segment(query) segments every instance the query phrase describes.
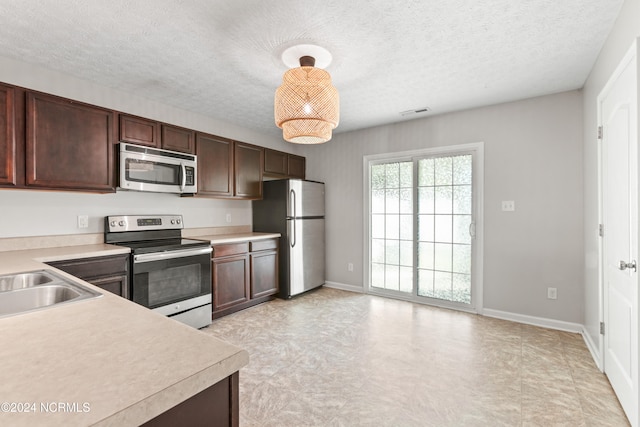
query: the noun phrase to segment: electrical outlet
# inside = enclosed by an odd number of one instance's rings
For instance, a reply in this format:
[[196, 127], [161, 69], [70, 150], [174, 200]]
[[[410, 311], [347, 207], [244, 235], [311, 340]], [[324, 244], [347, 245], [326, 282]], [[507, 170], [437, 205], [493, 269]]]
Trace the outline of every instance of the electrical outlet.
[[353, 263], [349, 262], [351, 263], [348, 263], [347, 268], [349, 272], [353, 272], [354, 271], [354, 267]]
[[78, 228], [88, 228], [88, 215], [78, 215], [77, 218], [77, 224]]
[[547, 298], [549, 299], [556, 300], [557, 298], [557, 288], [555, 288], [549, 287], [547, 290]]
[[232, 214], [228, 213], [226, 215], [226, 221], [227, 223], [231, 223], [232, 219], [231, 215]]
[[515, 201], [502, 201], [502, 211], [515, 211]]

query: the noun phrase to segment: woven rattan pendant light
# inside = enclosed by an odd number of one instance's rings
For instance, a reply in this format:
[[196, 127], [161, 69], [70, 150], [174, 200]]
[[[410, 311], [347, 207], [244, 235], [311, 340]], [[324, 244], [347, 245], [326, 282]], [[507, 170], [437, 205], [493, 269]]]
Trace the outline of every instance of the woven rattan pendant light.
[[303, 144], [317, 144], [329, 141], [332, 136], [332, 130], [339, 125], [339, 96], [337, 90], [331, 83], [331, 76], [324, 70], [315, 67], [315, 58], [303, 55], [300, 59], [300, 67], [291, 69], [285, 72], [282, 85], [275, 91], [275, 124], [283, 130], [283, 138], [288, 142]]

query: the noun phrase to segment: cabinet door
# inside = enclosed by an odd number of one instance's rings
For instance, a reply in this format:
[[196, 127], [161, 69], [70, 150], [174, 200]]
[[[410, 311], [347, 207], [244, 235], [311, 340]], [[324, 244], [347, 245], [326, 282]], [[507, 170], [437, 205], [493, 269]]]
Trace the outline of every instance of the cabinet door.
[[201, 133], [196, 133], [196, 151], [198, 166], [198, 195], [203, 195], [221, 197], [231, 197], [233, 194], [233, 142], [227, 139]]
[[16, 153], [15, 116], [15, 106], [14, 102], [15, 96], [15, 88], [0, 84], [0, 162], [0, 184], [9, 185], [16, 185], [16, 168], [17, 164]]
[[306, 161], [305, 157], [288, 154], [288, 177], [293, 178], [305, 179], [305, 175]]
[[278, 251], [261, 251], [250, 254], [251, 266], [251, 298], [256, 298], [276, 294], [278, 291]]
[[249, 291], [249, 256], [245, 254], [236, 256], [212, 259], [212, 276], [213, 302], [213, 311], [223, 310], [248, 301], [250, 296]]
[[28, 92], [27, 97], [26, 168], [26, 186], [33, 187], [110, 192], [115, 192], [115, 176], [113, 140], [113, 111], [53, 96]]
[[192, 154], [195, 154], [195, 132], [192, 130], [170, 125], [162, 124], [162, 148], [170, 150]]
[[262, 198], [262, 178], [263, 152], [263, 148], [256, 146], [239, 142], [234, 142], [234, 193], [237, 198], [250, 199], [258, 199]]
[[283, 176], [287, 175], [288, 171], [288, 158], [287, 153], [282, 152], [270, 149], [264, 149], [264, 173], [267, 174], [281, 175]]
[[128, 288], [128, 276], [125, 275], [106, 277], [105, 278], [85, 280], [90, 283], [102, 289], [128, 299], [129, 295]]
[[159, 122], [139, 117], [138, 117], [121, 114], [119, 116], [119, 140], [123, 142], [160, 148], [160, 139]]

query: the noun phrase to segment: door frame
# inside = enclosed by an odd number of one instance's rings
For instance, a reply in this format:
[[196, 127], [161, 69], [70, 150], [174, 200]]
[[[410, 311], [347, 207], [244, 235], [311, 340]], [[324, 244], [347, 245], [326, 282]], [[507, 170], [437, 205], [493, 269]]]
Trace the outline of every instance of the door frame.
[[[640, 49], [640, 38], [636, 38], [633, 42], [609, 78], [597, 97], [597, 125], [599, 130], [603, 125], [602, 106], [603, 101], [610, 92], [618, 79], [632, 60], [636, 59], [636, 79], [640, 79], [639, 67]], [[603, 234], [599, 232], [598, 243], [598, 279], [599, 317], [600, 325], [604, 324], [606, 333], [606, 320], [608, 313], [606, 292], [605, 269], [605, 247]], [[604, 225], [604, 190], [603, 139], [599, 136], [597, 140], [598, 210], [598, 226]], [[605, 336], [601, 332], [598, 337], [598, 359], [596, 363], [601, 371], [606, 374], [605, 369], [606, 345]], [[636, 103], [640, 102], [640, 84], [636, 84]], [[640, 125], [640, 108], [636, 105], [637, 115], [636, 120], [637, 126]], [[637, 174], [640, 185], [640, 155], [636, 160], [638, 169]], [[636, 305], [640, 308], [640, 289], [637, 293]], [[640, 286], [640, 274], [636, 274], [636, 286]], [[640, 132], [636, 143], [640, 154]], [[635, 247], [636, 253], [640, 253], [640, 247]], [[630, 420], [633, 424], [639, 420]], [[606, 224], [603, 232], [606, 234]], [[638, 347], [636, 354], [640, 353]], [[640, 347], [640, 339], [637, 346]], [[640, 323], [640, 315], [638, 321]]]
[[[435, 306], [483, 314], [483, 263], [484, 221], [483, 217], [484, 209], [484, 142], [480, 141], [471, 143], [447, 146], [441, 146], [400, 152], [365, 155], [363, 159], [363, 262], [363, 281], [365, 293]], [[462, 154], [460, 153], [473, 153], [474, 158], [473, 169], [474, 206], [475, 230], [475, 242], [473, 255], [472, 288], [475, 293], [473, 301], [473, 307], [464, 307], [455, 303], [449, 304], [445, 302], [441, 304], [435, 299], [426, 302], [424, 298], [417, 299], [412, 296], [407, 297], [395, 292], [384, 292], [372, 290], [370, 284], [370, 266], [371, 262], [370, 255], [370, 201], [369, 162], [381, 160], [396, 161], [405, 161], [415, 157]]]

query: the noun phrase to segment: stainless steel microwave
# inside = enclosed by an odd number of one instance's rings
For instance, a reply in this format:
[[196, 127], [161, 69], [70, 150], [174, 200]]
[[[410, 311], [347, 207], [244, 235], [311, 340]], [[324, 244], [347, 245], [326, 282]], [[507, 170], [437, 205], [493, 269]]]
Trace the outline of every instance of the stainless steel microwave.
[[119, 143], [119, 188], [129, 190], [153, 192], [195, 194], [197, 190], [197, 156], [195, 155], [124, 143]]

